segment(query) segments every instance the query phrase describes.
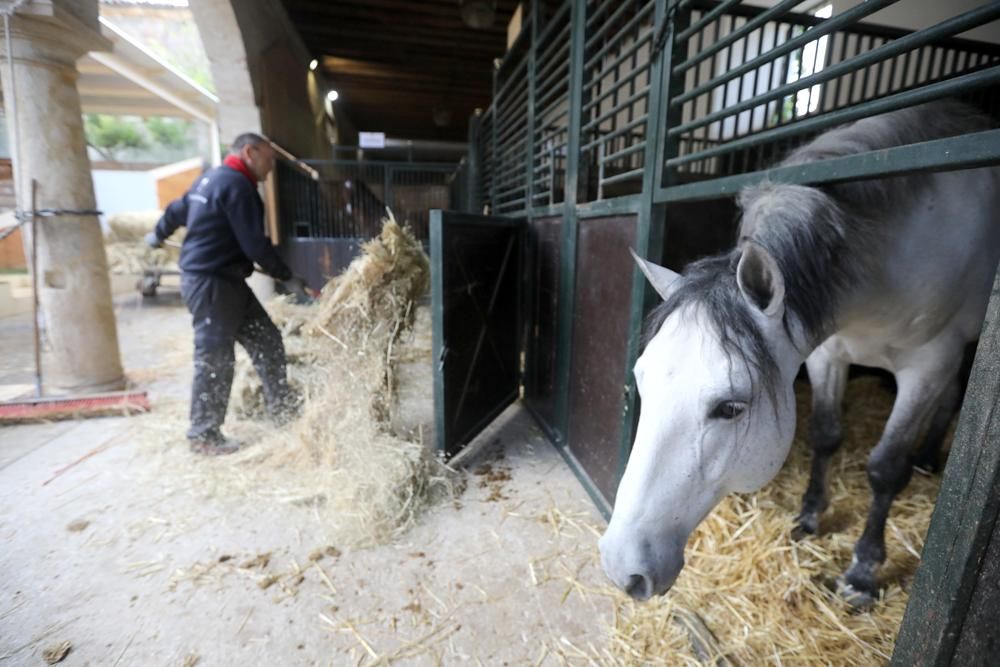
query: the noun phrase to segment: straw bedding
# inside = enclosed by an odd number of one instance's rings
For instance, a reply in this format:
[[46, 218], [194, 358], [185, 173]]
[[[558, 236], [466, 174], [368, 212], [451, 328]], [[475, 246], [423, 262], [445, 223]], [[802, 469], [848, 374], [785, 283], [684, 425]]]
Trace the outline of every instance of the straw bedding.
[[[150, 211], [126, 212], [109, 215], [107, 221], [108, 229], [105, 235], [105, 246], [110, 272], [118, 274], [129, 274], [140, 273], [147, 268], [176, 269], [179, 256], [179, 248], [169, 246], [153, 249], [144, 243], [144, 236], [154, 228], [163, 212], [156, 210]], [[180, 242], [183, 238], [184, 229], [180, 228], [173, 236], [172, 241]]]
[[381, 235], [364, 246], [362, 252], [342, 275], [328, 282], [316, 304], [300, 307], [277, 298], [266, 306], [283, 334], [289, 363], [289, 381], [302, 397], [302, 414], [290, 425], [275, 428], [265, 421], [260, 382], [246, 355], [239, 355], [226, 431], [254, 445], [202, 471], [220, 492], [238, 492], [308, 507], [328, 523], [342, 545], [363, 546], [383, 542], [406, 530], [427, 506], [451, 492], [450, 471], [430, 454], [417, 438], [403, 438], [392, 433], [389, 426], [395, 406], [395, 369], [400, 340], [414, 322], [414, 302], [426, 292], [429, 284], [429, 261], [410, 231], [387, 219]]
[[[881, 574], [883, 596], [870, 613], [855, 613], [831, 591], [833, 581], [850, 563], [853, 547], [861, 532], [871, 496], [864, 467], [870, 449], [881, 433], [894, 396], [878, 377], [859, 377], [849, 382], [845, 402], [845, 441], [831, 468], [831, 504], [821, 523], [821, 534], [796, 543], [789, 534], [808, 478], [809, 458], [803, 437], [797, 435], [790, 459], [776, 479], [757, 494], [733, 495], [724, 500], [693, 534], [686, 551], [687, 564], [670, 593], [647, 603], [635, 603], [618, 593], [619, 603], [608, 656], [615, 664], [846, 665], [879, 665], [888, 663], [903, 614], [940, 480], [915, 474], [909, 486], [895, 501], [886, 531], [888, 557]], [[796, 387], [799, 421], [796, 434], [804, 434], [809, 408], [809, 389], [805, 384]]]

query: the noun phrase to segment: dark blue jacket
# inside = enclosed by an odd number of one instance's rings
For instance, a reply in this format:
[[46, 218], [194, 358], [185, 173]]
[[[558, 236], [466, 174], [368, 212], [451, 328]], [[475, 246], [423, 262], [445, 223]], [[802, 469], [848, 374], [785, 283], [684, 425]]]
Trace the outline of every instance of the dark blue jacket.
[[224, 164], [208, 171], [200, 177], [186, 194], [169, 205], [155, 227], [155, 234], [162, 243], [181, 225], [187, 228], [180, 255], [180, 269], [185, 272], [217, 275], [241, 280], [251, 275], [255, 261], [267, 274], [280, 281], [288, 280], [293, 275], [264, 233], [264, 208], [257, 191], [246, 176]]

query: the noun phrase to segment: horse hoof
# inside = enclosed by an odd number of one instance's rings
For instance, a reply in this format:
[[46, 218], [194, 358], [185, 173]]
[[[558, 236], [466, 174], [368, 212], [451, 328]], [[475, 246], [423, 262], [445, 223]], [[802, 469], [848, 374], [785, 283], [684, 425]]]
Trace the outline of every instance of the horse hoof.
[[870, 611], [874, 606], [876, 600], [875, 593], [857, 588], [850, 584], [842, 577], [837, 579], [837, 593], [843, 600], [849, 604], [853, 613], [861, 613]]
[[810, 536], [818, 534], [818, 516], [811, 514], [807, 515], [801, 515], [797, 518], [791, 534], [793, 540], [800, 541]]

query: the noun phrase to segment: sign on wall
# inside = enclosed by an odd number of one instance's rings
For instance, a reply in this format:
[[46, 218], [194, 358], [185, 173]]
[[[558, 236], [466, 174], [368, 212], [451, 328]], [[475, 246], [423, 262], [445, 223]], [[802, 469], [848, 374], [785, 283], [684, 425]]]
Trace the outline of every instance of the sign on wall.
[[359, 147], [364, 148], [375, 148], [380, 149], [385, 147], [385, 132], [359, 132]]

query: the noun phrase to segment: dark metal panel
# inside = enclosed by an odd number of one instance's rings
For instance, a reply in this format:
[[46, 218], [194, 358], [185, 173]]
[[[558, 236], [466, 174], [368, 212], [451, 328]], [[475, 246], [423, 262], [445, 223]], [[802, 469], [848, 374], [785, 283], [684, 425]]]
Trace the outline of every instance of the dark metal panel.
[[[961, 413], [925, 544], [897, 641], [892, 663], [895, 667], [996, 664], [997, 653], [977, 654], [971, 662], [959, 661], [954, 653], [964, 624], [971, 623], [969, 631], [975, 631], [978, 610], [969, 618], [970, 603], [996, 601], [996, 591], [981, 590], [979, 599], [975, 593], [977, 582], [988, 588], [996, 586], [996, 580], [987, 576], [995, 565], [983, 566], [990, 539], [1000, 525], [997, 520], [1000, 509], [1000, 345], [1000, 274], [998, 270], [995, 280]], [[993, 622], [988, 625], [991, 637], [996, 637], [996, 611], [983, 608]], [[972, 651], [973, 647], [966, 642], [961, 651]]]
[[530, 220], [526, 229], [526, 264], [527, 268], [526, 303], [527, 310], [524, 383], [524, 402], [550, 435], [558, 433], [559, 421], [557, 410], [558, 382], [557, 368], [560, 261], [560, 245], [562, 216]]
[[626, 367], [634, 271], [634, 266], [628, 250], [635, 242], [637, 215], [625, 215], [614, 217], [580, 220], [571, 371], [568, 446], [605, 499], [613, 500], [618, 480], [624, 393], [628, 372]]
[[328, 238], [313, 239], [309, 238], [286, 238], [279, 248], [279, 253], [295, 274], [306, 280], [310, 287], [317, 290], [322, 288], [330, 278], [340, 274], [350, 263], [358, 253], [361, 245], [366, 239], [338, 238], [334, 239]]
[[523, 221], [435, 210], [431, 212], [432, 324], [435, 409], [438, 450], [446, 457], [452, 457], [518, 396], [520, 385], [522, 241]]

